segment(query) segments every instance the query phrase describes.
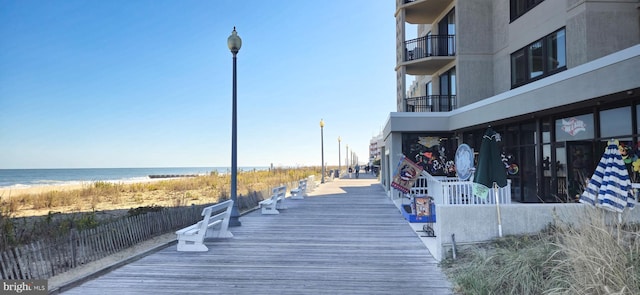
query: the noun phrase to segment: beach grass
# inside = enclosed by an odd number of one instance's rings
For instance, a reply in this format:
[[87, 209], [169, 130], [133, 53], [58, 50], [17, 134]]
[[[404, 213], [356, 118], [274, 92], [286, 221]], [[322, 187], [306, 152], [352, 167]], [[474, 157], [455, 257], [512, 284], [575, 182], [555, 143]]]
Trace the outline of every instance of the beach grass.
[[509, 236], [497, 239], [489, 243], [468, 247], [458, 253], [456, 260], [449, 258], [442, 261], [441, 265], [454, 284], [458, 294], [640, 294], [640, 224], [617, 224], [605, 223], [602, 210], [589, 210], [580, 218], [581, 226], [566, 224], [554, 225], [535, 235]]
[[[73, 228], [77, 229], [90, 228], [114, 218], [157, 210], [161, 208], [216, 203], [230, 198], [230, 173], [213, 173], [202, 176], [166, 179], [155, 181], [131, 183], [117, 183], [100, 181], [84, 184], [76, 188], [52, 189], [37, 193], [17, 193], [2, 197], [0, 203], [0, 249], [31, 241], [44, 236], [54, 236]], [[239, 197], [263, 191], [268, 191], [273, 187], [297, 181], [319, 173], [320, 167], [301, 167], [299, 168], [275, 168], [268, 170], [239, 171], [237, 178], [238, 188], [237, 192]]]

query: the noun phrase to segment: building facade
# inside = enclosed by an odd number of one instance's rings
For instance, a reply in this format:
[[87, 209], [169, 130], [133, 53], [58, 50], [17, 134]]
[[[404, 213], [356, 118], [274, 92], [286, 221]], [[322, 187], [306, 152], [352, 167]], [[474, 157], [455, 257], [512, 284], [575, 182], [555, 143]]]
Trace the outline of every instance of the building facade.
[[[418, 163], [433, 175], [455, 175], [454, 155], [458, 146], [464, 142], [479, 152], [483, 133], [489, 125], [502, 135], [501, 146], [505, 170], [512, 184], [512, 199], [516, 202], [572, 202], [581, 191], [586, 178], [591, 176], [609, 139], [619, 139], [630, 164], [640, 153], [640, 41], [640, 2], [633, 0], [620, 1], [608, 0], [396, 0], [396, 43], [397, 111], [390, 114], [383, 131], [381, 182], [391, 191], [389, 181], [396, 165], [403, 155]], [[408, 27], [417, 27], [418, 38], [408, 39]], [[629, 164], [632, 177], [640, 177]]]

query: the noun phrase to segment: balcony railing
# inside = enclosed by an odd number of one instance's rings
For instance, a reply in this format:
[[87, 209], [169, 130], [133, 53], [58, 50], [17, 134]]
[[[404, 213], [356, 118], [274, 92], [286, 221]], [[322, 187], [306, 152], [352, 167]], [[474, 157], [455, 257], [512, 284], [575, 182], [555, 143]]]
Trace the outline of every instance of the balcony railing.
[[419, 38], [405, 41], [405, 61], [409, 61], [434, 56], [455, 56], [455, 35], [429, 35]]
[[456, 95], [428, 95], [430, 96], [413, 97], [409, 98], [405, 98], [405, 112], [444, 112], [453, 110], [457, 108], [457, 99]]

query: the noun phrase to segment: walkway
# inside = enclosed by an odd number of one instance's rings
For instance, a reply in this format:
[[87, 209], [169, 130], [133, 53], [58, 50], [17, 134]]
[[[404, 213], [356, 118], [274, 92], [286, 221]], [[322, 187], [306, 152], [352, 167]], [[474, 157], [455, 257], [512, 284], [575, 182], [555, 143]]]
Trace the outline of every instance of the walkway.
[[262, 215], [258, 209], [240, 217], [241, 226], [231, 228], [235, 238], [208, 241], [209, 252], [177, 252], [175, 244], [70, 289], [62, 294], [295, 294], [452, 294], [451, 285], [416, 233], [405, 220], [377, 182], [365, 174], [359, 179], [341, 179], [321, 184], [304, 200], [286, 200], [288, 208], [277, 215]]

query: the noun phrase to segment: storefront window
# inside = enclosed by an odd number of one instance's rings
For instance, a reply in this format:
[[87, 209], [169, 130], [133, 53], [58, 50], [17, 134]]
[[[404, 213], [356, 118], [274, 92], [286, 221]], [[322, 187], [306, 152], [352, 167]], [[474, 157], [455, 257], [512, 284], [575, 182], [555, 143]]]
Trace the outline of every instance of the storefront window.
[[[637, 129], [639, 133], [640, 131], [640, 120], [637, 120], [636, 123], [636, 131]], [[637, 113], [639, 117], [640, 115], [640, 105], [637, 105], [636, 108], [636, 113]]]
[[521, 147], [522, 155], [535, 155], [535, 157], [529, 156], [523, 156], [520, 164], [520, 173], [521, 175], [525, 202], [540, 202], [537, 191], [536, 174], [536, 165], [539, 161], [539, 157], [534, 146]]
[[520, 138], [520, 144], [522, 145], [531, 144], [535, 144], [536, 142], [536, 127], [535, 123], [529, 123], [521, 125]]
[[542, 124], [542, 142], [545, 143], [550, 143], [551, 141], [551, 124], [547, 121], [545, 120]]
[[606, 110], [600, 112], [600, 129], [601, 137], [605, 138], [612, 137], [629, 135], [633, 134], [632, 133], [631, 107], [623, 107], [614, 109]]
[[508, 125], [503, 135], [502, 133], [503, 140], [503, 144], [506, 146], [514, 146], [518, 144], [517, 139], [519, 131], [517, 125]]
[[454, 158], [457, 146], [455, 140], [451, 140], [452, 135], [448, 134], [403, 134], [403, 145], [402, 149], [405, 156], [412, 161], [423, 167], [425, 171], [432, 175], [445, 176], [455, 176], [455, 171]]
[[594, 122], [592, 114], [587, 114], [578, 116], [564, 118], [562, 119], [556, 120], [555, 127], [556, 137], [556, 141], [572, 141], [589, 139], [593, 139], [594, 135]]
[[550, 201], [554, 201], [553, 195], [555, 194], [552, 189], [553, 181], [551, 167], [552, 167], [551, 158], [551, 144], [545, 144], [541, 147], [543, 152], [542, 159], [543, 179], [542, 196], [543, 200], [548, 202]]
[[557, 191], [554, 193], [552, 192], [556, 200], [563, 201], [568, 201], [567, 196], [568, 187], [567, 178], [567, 166], [566, 149], [560, 146], [556, 146], [556, 163], [552, 163], [552, 167], [556, 166], [555, 167], [557, 175], [556, 179]]

